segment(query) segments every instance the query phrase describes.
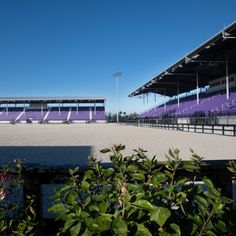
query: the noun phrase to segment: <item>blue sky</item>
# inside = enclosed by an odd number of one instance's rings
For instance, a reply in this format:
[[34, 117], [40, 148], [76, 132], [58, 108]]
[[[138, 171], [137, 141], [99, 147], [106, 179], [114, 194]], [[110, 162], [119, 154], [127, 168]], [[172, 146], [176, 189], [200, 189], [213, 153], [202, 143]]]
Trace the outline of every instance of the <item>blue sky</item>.
[[119, 81], [120, 95], [120, 110], [127, 112], [140, 112], [154, 105], [153, 95], [149, 97], [149, 102], [144, 105], [142, 99], [136, 98], [127, 98], [129, 94], [186, 54], [222, 29], [227, 25], [236, 20], [235, 10], [236, 6], [236, 0], [191, 0], [169, 0], [165, 1], [151, 0], [47, 0], [0, 0], [0, 96], [105, 96], [107, 100], [107, 111], [115, 112], [115, 80], [112, 76], [113, 72], [122, 71], [122, 76]]

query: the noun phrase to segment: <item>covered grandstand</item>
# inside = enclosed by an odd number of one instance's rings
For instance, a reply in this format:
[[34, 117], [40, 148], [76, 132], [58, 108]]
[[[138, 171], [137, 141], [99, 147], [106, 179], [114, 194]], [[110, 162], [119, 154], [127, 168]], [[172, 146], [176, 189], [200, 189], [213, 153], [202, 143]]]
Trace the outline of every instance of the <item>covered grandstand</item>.
[[211, 116], [218, 117], [231, 117], [235, 122], [236, 112], [236, 22], [234, 22], [198, 47], [142, 86], [130, 94], [129, 97], [138, 96], [153, 93], [155, 98], [157, 94], [169, 97], [169, 101], [161, 104], [139, 115], [139, 119], [154, 119], [173, 118], [183, 121], [183, 118], [201, 116], [207, 117]]
[[0, 123], [67, 123], [90, 122], [106, 122], [105, 107], [105, 97], [4, 97], [0, 97]]

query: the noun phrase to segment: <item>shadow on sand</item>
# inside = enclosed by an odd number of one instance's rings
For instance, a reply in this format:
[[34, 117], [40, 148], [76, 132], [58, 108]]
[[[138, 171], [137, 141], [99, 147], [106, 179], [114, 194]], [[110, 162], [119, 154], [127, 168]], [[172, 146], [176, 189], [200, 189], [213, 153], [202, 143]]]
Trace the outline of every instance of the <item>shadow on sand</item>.
[[0, 147], [0, 165], [9, 163], [16, 159], [20, 159], [24, 161], [28, 165], [32, 167], [40, 168], [55, 167], [60, 167], [64, 168], [78, 165], [81, 166], [86, 167], [88, 162], [88, 156], [92, 154], [93, 148], [92, 146], [5, 146]]

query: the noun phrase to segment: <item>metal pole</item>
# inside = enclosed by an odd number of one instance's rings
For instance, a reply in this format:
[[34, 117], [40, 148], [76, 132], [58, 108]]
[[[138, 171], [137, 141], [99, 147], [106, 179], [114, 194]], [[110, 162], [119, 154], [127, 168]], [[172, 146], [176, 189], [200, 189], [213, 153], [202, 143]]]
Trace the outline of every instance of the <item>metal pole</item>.
[[43, 103], [41, 101], [41, 115], [43, 115]]
[[164, 88], [164, 94], [165, 98], [163, 99], [165, 99], [164, 106], [164, 111], [166, 111], [166, 88]]
[[117, 120], [117, 124], [119, 121], [119, 97], [118, 92], [119, 94], [118, 82], [118, 78], [120, 77], [116, 76], [116, 100], [117, 102], [116, 106]]
[[199, 104], [199, 80], [198, 69], [196, 66], [196, 83], [197, 97], [197, 104]]
[[226, 97], [228, 101], [229, 99], [229, 77], [228, 62], [228, 53], [226, 53]]
[[116, 80], [116, 118], [118, 124], [119, 121], [119, 93], [118, 80], [121, 75], [121, 72], [116, 72], [112, 74], [114, 78], [115, 76]]
[[179, 81], [177, 81], [177, 96], [178, 108], [180, 104], [179, 103]]

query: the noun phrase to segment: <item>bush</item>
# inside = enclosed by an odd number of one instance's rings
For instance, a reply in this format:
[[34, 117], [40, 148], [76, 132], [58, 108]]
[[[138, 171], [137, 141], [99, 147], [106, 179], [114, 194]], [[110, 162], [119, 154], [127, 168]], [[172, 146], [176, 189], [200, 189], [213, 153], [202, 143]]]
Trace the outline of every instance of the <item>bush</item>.
[[[68, 234], [73, 236], [78, 235], [134, 235], [138, 236], [163, 235], [231, 235], [234, 222], [229, 219], [232, 201], [226, 197], [222, 195], [221, 190], [217, 188], [209, 178], [202, 176], [200, 171], [202, 166], [205, 165], [201, 158], [191, 150], [192, 157], [190, 161], [181, 161], [179, 150], [169, 150], [169, 154], [165, 162], [159, 162], [156, 157], [149, 158], [144, 150], [140, 149], [135, 151], [131, 156], [123, 156], [122, 151], [126, 146], [119, 145], [111, 148], [100, 150], [105, 155], [109, 154], [113, 165], [108, 168], [104, 168], [99, 161], [92, 157], [89, 158], [90, 162], [90, 168], [83, 173], [77, 168], [69, 170], [70, 176], [68, 183], [56, 192], [54, 205], [49, 210], [57, 215], [57, 219], [64, 224], [59, 231], [59, 235]], [[230, 167], [232, 171], [236, 170], [236, 166], [231, 163]]]
[[11, 163], [0, 168], [0, 235], [32, 236], [36, 235], [38, 222], [36, 220], [36, 214], [34, 208], [35, 196], [31, 196], [27, 195], [23, 205], [23, 195], [22, 191], [23, 185], [23, 177], [24, 167], [23, 162], [19, 160], [15, 160], [14, 163]]

